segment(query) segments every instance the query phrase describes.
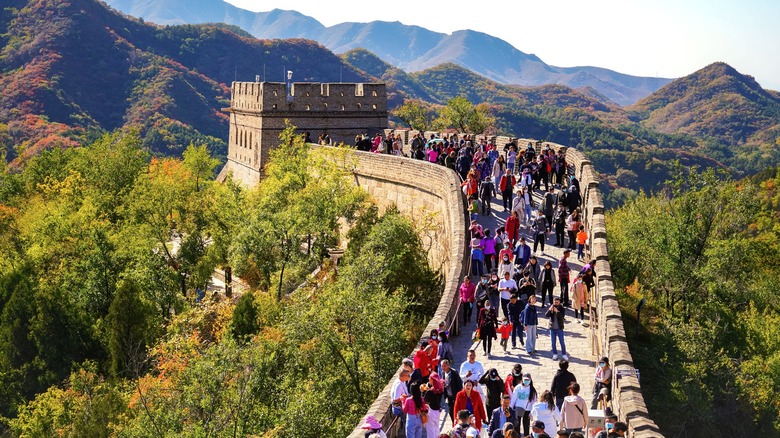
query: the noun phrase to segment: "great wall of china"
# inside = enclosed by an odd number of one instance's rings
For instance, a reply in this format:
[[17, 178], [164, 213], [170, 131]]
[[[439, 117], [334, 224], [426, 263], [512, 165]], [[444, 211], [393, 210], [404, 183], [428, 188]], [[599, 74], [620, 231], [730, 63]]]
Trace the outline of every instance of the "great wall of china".
[[[220, 175], [223, 179], [232, 170], [234, 178], [252, 187], [261, 177], [261, 169], [275, 138], [287, 118], [302, 131], [311, 131], [314, 136], [325, 130], [337, 141], [352, 144], [355, 134], [383, 131], [385, 135], [399, 133], [407, 147], [415, 131], [381, 129], [387, 126], [386, 92], [384, 84], [308, 84], [234, 83], [230, 112], [231, 118], [228, 162]], [[400, 211], [416, 220], [424, 217], [434, 223], [432, 234], [426, 236], [430, 241], [429, 260], [434, 268], [439, 268], [444, 276], [444, 291], [438, 307], [423, 333], [428, 333], [444, 320], [458, 333], [459, 284], [467, 270], [467, 215], [458, 175], [447, 167], [402, 157], [354, 151], [354, 182], [371, 194], [381, 208], [397, 205]], [[595, 314], [592, 333], [593, 355], [609, 357], [614, 369], [612, 409], [629, 427], [629, 436], [641, 438], [662, 436], [656, 424], [650, 419], [630, 353], [612, 279], [608, 254], [603, 198], [598, 188], [598, 174], [589, 160], [580, 151], [546, 142], [555, 150], [565, 150], [566, 158], [580, 182], [585, 226], [589, 236], [588, 257], [594, 260], [597, 276], [596, 289], [591, 301]], [[387, 428], [392, 424], [389, 389], [398, 372], [367, 410]], [[514, 140], [521, 145], [531, 142], [541, 147], [535, 140], [493, 137], [487, 139], [500, 146]], [[350, 438], [363, 437], [363, 431], [356, 427]], [[396, 436], [395, 430], [388, 430], [388, 436]], [[427, 139], [433, 133], [425, 132]]]

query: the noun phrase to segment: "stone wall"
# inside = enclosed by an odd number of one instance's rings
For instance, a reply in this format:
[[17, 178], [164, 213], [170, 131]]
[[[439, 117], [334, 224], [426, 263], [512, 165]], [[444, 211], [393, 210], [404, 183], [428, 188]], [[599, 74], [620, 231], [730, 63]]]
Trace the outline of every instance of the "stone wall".
[[[382, 210], [393, 204], [397, 205], [400, 211], [417, 222], [425, 221], [431, 224], [431, 230], [422, 236], [424, 246], [429, 247], [429, 260], [432, 267], [441, 269], [444, 279], [444, 291], [436, 311], [423, 332], [425, 334], [438, 327], [439, 322], [454, 323], [452, 331], [457, 334], [458, 328], [457, 308], [460, 300], [458, 290], [460, 282], [466, 272], [468, 255], [466, 247], [467, 212], [458, 177], [455, 172], [442, 166], [421, 161], [385, 155], [354, 151], [355, 165], [354, 169], [355, 183], [369, 192]], [[400, 372], [401, 366], [367, 411], [387, 428], [392, 423], [391, 402], [389, 393], [392, 383]], [[357, 428], [349, 437], [363, 438], [363, 432]], [[402, 358], [398, 357], [399, 366]]]

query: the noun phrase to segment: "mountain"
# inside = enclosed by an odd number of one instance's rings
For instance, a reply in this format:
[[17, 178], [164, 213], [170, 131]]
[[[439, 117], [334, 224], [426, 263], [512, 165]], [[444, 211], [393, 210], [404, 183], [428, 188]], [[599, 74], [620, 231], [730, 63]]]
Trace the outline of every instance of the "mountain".
[[7, 131], [6, 155], [19, 161], [44, 149], [82, 143], [103, 131], [132, 128], [140, 129], [148, 147], [157, 154], [178, 154], [192, 141], [208, 144], [218, 155], [226, 154], [227, 115], [219, 110], [229, 104], [229, 85], [234, 79], [252, 81], [258, 73], [273, 81], [284, 81], [284, 70], [293, 70], [298, 81], [362, 81], [366, 78], [321, 45], [305, 40], [259, 40], [238, 35], [224, 25], [191, 25], [160, 27], [121, 15], [95, 0], [12, 0], [0, 13], [0, 89], [0, 132], [0, 139]]
[[701, 138], [702, 142], [717, 145], [712, 152], [714, 157], [729, 163], [738, 163], [750, 170], [759, 170], [765, 167], [767, 162], [777, 162], [780, 137], [780, 94], [765, 90], [751, 76], [743, 75], [725, 63], [714, 63], [692, 74], [674, 81], [633, 105], [627, 108], [633, 118], [647, 128], [670, 134], [686, 134]]
[[566, 85], [573, 88], [590, 87], [609, 99], [621, 105], [629, 105], [646, 96], [670, 81], [670, 79], [632, 76], [597, 67], [573, 67], [563, 68], [548, 65], [536, 56], [522, 52], [505, 41], [481, 32], [462, 30], [447, 34], [434, 32], [418, 26], [405, 25], [399, 22], [375, 21], [367, 23], [341, 23], [327, 28], [314, 19], [294, 11], [276, 10], [256, 13], [237, 8], [221, 0], [202, 0], [194, 4], [170, 0], [108, 0], [108, 4], [126, 13], [163, 25], [172, 24], [220, 22], [237, 25], [259, 38], [286, 38], [297, 37], [315, 40], [338, 54], [359, 48], [364, 48], [391, 64], [408, 72], [415, 72], [446, 63], [455, 63], [500, 83], [530, 86], [550, 84]]

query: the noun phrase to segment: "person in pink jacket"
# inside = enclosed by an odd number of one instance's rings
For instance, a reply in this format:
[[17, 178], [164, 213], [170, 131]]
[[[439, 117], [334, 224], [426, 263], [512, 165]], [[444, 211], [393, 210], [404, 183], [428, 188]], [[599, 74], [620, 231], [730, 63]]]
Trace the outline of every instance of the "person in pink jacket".
[[459, 289], [461, 300], [461, 305], [463, 309], [463, 318], [464, 324], [469, 323], [472, 316], [474, 301], [475, 303], [475, 292], [476, 286], [471, 281], [469, 277], [465, 275], [464, 280]]

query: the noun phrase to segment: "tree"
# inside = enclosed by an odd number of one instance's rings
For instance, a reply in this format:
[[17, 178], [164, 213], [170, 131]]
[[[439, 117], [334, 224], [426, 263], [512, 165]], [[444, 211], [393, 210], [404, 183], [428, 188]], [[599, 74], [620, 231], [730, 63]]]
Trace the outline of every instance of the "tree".
[[256, 334], [259, 330], [258, 315], [258, 310], [255, 303], [254, 293], [248, 292], [240, 297], [233, 312], [233, 317], [231, 325], [231, 332], [234, 338], [238, 341], [243, 341], [249, 336]]
[[193, 177], [194, 181], [195, 191], [198, 192], [201, 190], [201, 182], [209, 180], [213, 177], [214, 170], [219, 164], [219, 160], [212, 158], [205, 144], [195, 146], [191, 142], [183, 154], [183, 165], [189, 170]]
[[475, 106], [464, 97], [459, 96], [448, 101], [446, 106], [441, 109], [439, 117], [434, 122], [434, 128], [441, 130], [453, 127], [462, 133], [471, 132], [469, 133], [480, 134], [495, 123], [495, 118], [491, 115], [489, 107], [485, 104]]
[[403, 105], [394, 111], [395, 115], [407, 124], [411, 129], [421, 131], [428, 130], [430, 124], [429, 121], [429, 117], [428, 113], [418, 101], [406, 99]]
[[111, 359], [111, 373], [116, 376], [138, 376], [142, 371], [148, 348], [156, 340], [158, 323], [155, 310], [142, 300], [140, 289], [132, 280], [123, 280], [118, 287], [106, 320], [107, 327], [108, 349]]

